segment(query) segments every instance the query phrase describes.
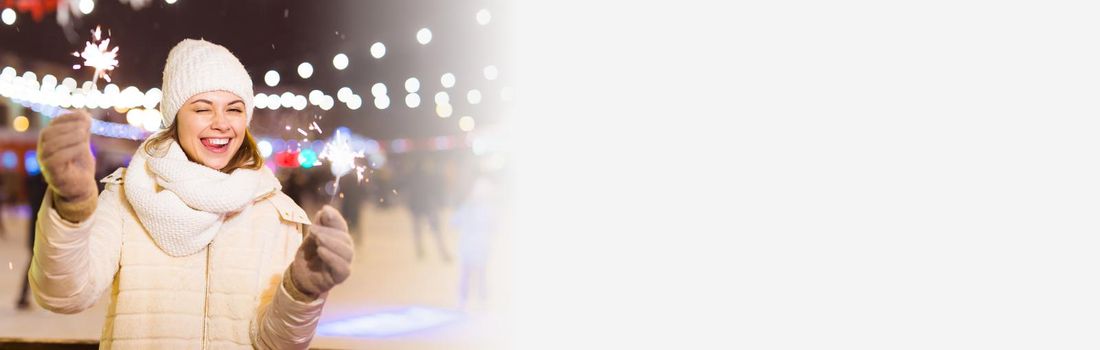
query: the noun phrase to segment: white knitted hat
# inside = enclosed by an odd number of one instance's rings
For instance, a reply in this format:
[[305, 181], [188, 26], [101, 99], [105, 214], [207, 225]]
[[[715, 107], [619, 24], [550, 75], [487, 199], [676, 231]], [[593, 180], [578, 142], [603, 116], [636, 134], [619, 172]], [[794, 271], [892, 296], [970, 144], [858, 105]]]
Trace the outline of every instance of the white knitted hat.
[[202, 40], [184, 39], [170, 50], [163, 73], [161, 112], [165, 127], [172, 125], [181, 106], [191, 97], [201, 93], [213, 91], [226, 91], [236, 94], [246, 105], [247, 122], [251, 121], [254, 107], [252, 79], [240, 61], [225, 47]]

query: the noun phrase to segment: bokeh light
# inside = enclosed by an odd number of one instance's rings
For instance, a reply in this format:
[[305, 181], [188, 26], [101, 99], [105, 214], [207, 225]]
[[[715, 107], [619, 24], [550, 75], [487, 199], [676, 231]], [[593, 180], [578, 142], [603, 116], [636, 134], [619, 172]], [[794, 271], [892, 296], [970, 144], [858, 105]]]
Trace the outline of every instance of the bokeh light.
[[384, 57], [386, 53], [386, 49], [385, 45], [381, 42], [376, 42], [370, 46], [370, 52], [373, 57], [377, 59]]
[[349, 60], [347, 55], [343, 53], [338, 53], [340, 54], [335, 55], [333, 59], [333, 64], [335, 68], [339, 70], [343, 70], [347, 68], [349, 63]]
[[488, 80], [494, 80], [498, 78], [499, 72], [498, 68], [494, 65], [488, 65], [490, 66], [486, 66], [483, 70], [483, 73], [484, 77]]
[[353, 91], [348, 87], [343, 87], [338, 90], [337, 97], [338, 101], [343, 102], [347, 102], [348, 99], [353, 95]]
[[405, 102], [406, 100], [406, 105], [410, 108], [417, 108], [420, 104], [420, 98], [418, 94], [414, 93], [409, 93], [406, 97]]
[[417, 40], [420, 44], [425, 45], [429, 43], [432, 39], [433, 34], [430, 29], [426, 28], [421, 28], [416, 35]]
[[492, 18], [491, 13], [486, 9], [480, 9], [476, 14], [476, 19], [479, 24], [484, 26], [485, 25], [489, 24]]
[[300, 77], [304, 79], [307, 79], [311, 77], [313, 73], [313, 65], [308, 62], [303, 62], [298, 66], [297, 71]]
[[265, 84], [269, 86], [269, 87], [273, 87], [277, 86], [280, 80], [280, 76], [279, 73], [273, 70], [269, 70], [264, 77]]
[[390, 99], [386, 96], [382, 95], [384, 96], [379, 96], [374, 99], [374, 104], [377, 109], [382, 110], [383, 110], [389, 107], [390, 103]]
[[301, 167], [307, 169], [313, 167], [317, 162], [317, 153], [310, 148], [302, 149], [298, 155], [298, 162]]
[[481, 102], [482, 98], [480, 91], [475, 89], [471, 89], [467, 94], [467, 101], [471, 104], [478, 104]]
[[80, 0], [79, 3], [79, 9], [83, 14], [87, 15], [91, 13], [94, 9], [95, 7], [95, 2], [92, 0]]
[[263, 158], [269, 158], [273, 151], [273, 145], [267, 140], [261, 140], [257, 142], [257, 146], [260, 153]]
[[386, 95], [388, 91], [386, 85], [382, 83], [376, 83], [371, 87], [371, 92], [373, 96], [378, 97]]
[[14, 131], [21, 132], [25, 132], [29, 127], [29, 119], [24, 116], [19, 116], [14, 118], [12, 123]]
[[24, 166], [25, 170], [28, 175], [36, 175], [40, 172], [40, 168], [37, 159], [35, 150], [30, 150], [25, 153], [24, 158]]
[[443, 74], [440, 79], [441, 83], [441, 85], [445, 88], [450, 88], [454, 86], [456, 81], [454, 74], [448, 72], [448, 73]]
[[462, 116], [459, 121], [459, 128], [463, 131], [467, 132], [472, 131], [475, 127], [475, 120], [470, 116]]
[[15, 11], [10, 8], [5, 8], [0, 15], [0, 19], [2, 19], [3, 23], [7, 25], [13, 25], [16, 19], [16, 15]]
[[442, 103], [436, 105], [436, 114], [441, 118], [447, 118], [451, 116], [453, 112], [452, 106], [448, 103]]
[[15, 152], [11, 150], [5, 150], [0, 157], [0, 162], [4, 169], [14, 169], [18, 164], [18, 160], [17, 156]]

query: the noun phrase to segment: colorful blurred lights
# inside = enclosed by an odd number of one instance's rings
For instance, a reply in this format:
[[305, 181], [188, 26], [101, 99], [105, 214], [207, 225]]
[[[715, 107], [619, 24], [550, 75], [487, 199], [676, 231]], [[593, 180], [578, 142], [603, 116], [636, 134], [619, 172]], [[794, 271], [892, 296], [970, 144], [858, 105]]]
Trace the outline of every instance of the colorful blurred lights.
[[279, 167], [290, 168], [294, 168], [299, 167], [298, 152], [287, 150], [275, 154], [275, 162]]
[[301, 167], [307, 169], [312, 167], [317, 164], [317, 153], [311, 149], [307, 148], [302, 150], [298, 155], [298, 162]]
[[25, 132], [29, 127], [29, 119], [24, 116], [19, 116], [13, 119], [13, 128], [18, 132]]
[[36, 156], [36, 151], [32, 150], [25, 153], [24, 158], [24, 167], [27, 174], [32, 175], [36, 175], [40, 172], [40, 168]]
[[391, 141], [391, 146], [394, 153], [401, 153], [405, 152], [408, 148], [408, 141], [404, 139], [399, 139]]
[[18, 162], [17, 156], [15, 152], [11, 150], [8, 150], [3, 152], [2, 156], [0, 156], [0, 162], [4, 169], [12, 169], [16, 167]]

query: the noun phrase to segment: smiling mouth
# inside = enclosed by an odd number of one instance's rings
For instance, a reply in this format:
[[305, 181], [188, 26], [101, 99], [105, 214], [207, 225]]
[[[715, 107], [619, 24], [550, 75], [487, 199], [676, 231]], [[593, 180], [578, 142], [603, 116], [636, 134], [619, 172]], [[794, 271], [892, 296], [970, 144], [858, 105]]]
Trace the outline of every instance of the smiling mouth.
[[214, 153], [222, 153], [227, 151], [231, 138], [200, 138], [201, 142], [204, 147], [208, 150]]

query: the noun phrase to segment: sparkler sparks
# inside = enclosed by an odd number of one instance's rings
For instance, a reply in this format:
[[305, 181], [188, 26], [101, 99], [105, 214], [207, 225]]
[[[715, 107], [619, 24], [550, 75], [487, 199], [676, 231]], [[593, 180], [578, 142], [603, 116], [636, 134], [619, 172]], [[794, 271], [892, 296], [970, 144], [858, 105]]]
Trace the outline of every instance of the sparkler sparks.
[[363, 182], [364, 180], [364, 171], [366, 167], [364, 166], [357, 166], [356, 169], [357, 181], [359, 182]]
[[[75, 57], [84, 58], [83, 67], [95, 68], [92, 83], [94, 89], [96, 81], [101, 77], [107, 82], [111, 82], [108, 72], [112, 70], [118, 66], [117, 53], [120, 47], [109, 48], [110, 38], [103, 38], [100, 27], [98, 27], [92, 32], [93, 36], [93, 41], [87, 41], [83, 52], [72, 52]], [[72, 66], [76, 69], [81, 69], [81, 64]]]
[[[335, 178], [333, 196], [332, 200], [334, 203], [339, 187], [339, 182], [340, 178], [356, 168], [355, 162], [357, 158], [365, 158], [363, 150], [353, 150], [348, 136], [343, 134], [338, 129], [330, 142], [326, 143], [321, 153], [317, 158], [328, 160], [331, 172]], [[361, 174], [362, 171], [358, 171], [356, 175]]]

